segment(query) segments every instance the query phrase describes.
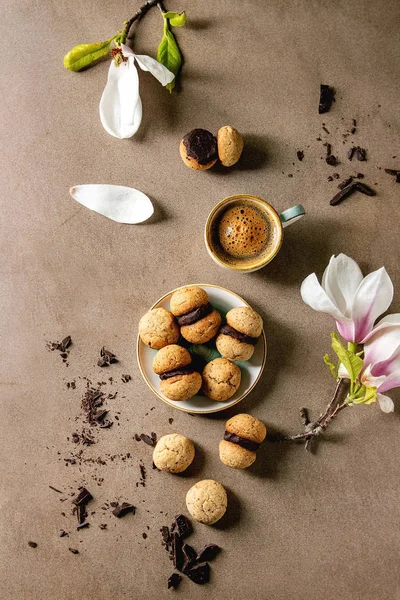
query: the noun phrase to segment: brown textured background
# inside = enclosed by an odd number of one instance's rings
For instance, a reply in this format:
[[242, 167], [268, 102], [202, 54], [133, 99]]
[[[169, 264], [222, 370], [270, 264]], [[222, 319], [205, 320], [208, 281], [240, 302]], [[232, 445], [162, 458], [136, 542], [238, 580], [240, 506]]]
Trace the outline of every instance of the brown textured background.
[[[177, 286], [198, 281], [220, 284], [245, 297], [264, 316], [270, 354], [261, 383], [237, 409], [254, 413], [272, 427], [299, 430], [298, 406], [306, 404], [318, 414], [335, 386], [322, 362], [334, 322], [301, 303], [299, 284], [314, 269], [320, 276], [331, 254], [343, 251], [358, 260], [366, 272], [385, 264], [397, 289], [392, 311], [400, 311], [398, 257], [398, 207], [400, 186], [376, 166], [399, 168], [399, 6], [396, 1], [335, 1], [165, 1], [169, 10], [187, 9], [188, 26], [175, 31], [185, 54], [181, 93], [170, 96], [148, 73], [139, 73], [145, 117], [135, 139], [120, 141], [109, 136], [100, 125], [97, 106], [108, 74], [106, 63], [78, 75], [63, 69], [63, 55], [74, 44], [104, 39], [135, 11], [139, 2], [21, 1], [2, 4], [1, 215], [1, 260], [0, 581], [3, 600], [111, 600], [169, 598], [165, 580], [172, 570], [159, 539], [159, 527], [184, 508], [185, 491], [199, 478], [217, 478], [230, 490], [230, 510], [220, 527], [195, 526], [194, 546], [213, 540], [225, 549], [212, 565], [212, 585], [202, 588], [184, 580], [179, 597], [266, 600], [382, 600], [399, 598], [399, 394], [395, 414], [383, 415], [377, 406], [353, 408], [341, 414], [315, 457], [306, 454], [301, 447], [264, 445], [255, 468], [242, 473], [223, 468], [216, 453], [226, 415], [203, 419], [174, 411], [151, 395], [136, 367], [135, 342], [138, 319], [157, 298]], [[280, 210], [302, 201], [308, 216], [287, 231], [284, 247], [272, 265], [255, 275], [242, 275], [220, 270], [207, 256], [202, 239], [204, 220], [215, 202], [238, 191], [262, 196]], [[76, 447], [66, 439], [75, 428], [84, 381], [77, 379], [77, 391], [66, 390], [66, 381], [86, 375], [95, 381], [112, 375], [119, 383], [106, 389], [120, 394], [108, 403], [112, 415], [120, 411], [120, 425], [101, 432], [99, 443], [84, 451], [87, 458], [132, 452], [131, 460], [108, 460], [106, 466], [65, 466], [64, 460]], [[98, 182], [131, 185], [150, 195], [157, 209], [152, 221], [138, 226], [119, 225], [80, 207], [67, 194], [71, 184]], [[241, 165], [229, 171], [191, 172], [180, 162], [178, 140], [194, 126], [216, 131], [223, 124], [234, 124], [246, 137], [246, 152]], [[176, 477], [151, 471], [151, 448], [131, 440], [135, 432], [164, 434], [176, 430], [192, 438], [199, 450], [195, 465], [186, 476]], [[378, 192], [376, 199], [357, 195], [335, 208], [328, 206], [337, 186], [326, 178], [335, 171], [343, 178], [359, 170]], [[69, 493], [85, 483], [94, 495], [90, 529], [77, 533], [69, 502], [62, 502], [49, 483]], [[154, 55], [163, 28], [156, 8], [139, 26], [134, 49]], [[368, 148], [368, 163], [348, 163], [342, 137], [354, 117], [359, 125], [353, 142]], [[101, 512], [100, 505], [116, 498], [132, 501], [139, 510], [120, 521]], [[329, 115], [317, 115], [320, 82], [337, 87], [337, 101]], [[44, 344], [69, 334], [73, 339], [68, 369]], [[94, 366], [99, 348], [105, 343], [122, 361], [104, 372]], [[341, 162], [336, 169], [325, 164], [320, 136], [331, 143]], [[136, 488], [139, 458], [148, 467], [148, 486]], [[120, 373], [131, 373], [133, 382], [121, 384]], [[302, 164], [295, 159], [298, 148], [306, 152]], [[60, 527], [70, 531], [70, 538], [58, 538]], [[81, 554], [73, 556], [67, 546], [78, 547]], [[100, 522], [108, 522], [108, 532], [97, 528]], [[28, 539], [38, 542], [36, 550], [27, 546]], [[104, 477], [100, 487], [92, 477]], [[331, 135], [322, 133], [323, 121]]]

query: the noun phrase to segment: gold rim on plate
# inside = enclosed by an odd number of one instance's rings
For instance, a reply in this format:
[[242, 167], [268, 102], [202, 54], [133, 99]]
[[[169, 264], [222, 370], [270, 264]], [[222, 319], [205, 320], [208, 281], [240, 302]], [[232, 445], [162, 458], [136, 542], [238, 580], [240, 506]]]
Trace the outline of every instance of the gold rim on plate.
[[[141, 362], [139, 351], [141, 342], [139, 334], [137, 336], [137, 347], [136, 352], [138, 365], [143, 378], [150, 389], [155, 395], [165, 403], [177, 410], [192, 414], [210, 414], [227, 410], [241, 401], [252, 391], [258, 382], [264, 370], [267, 356], [267, 343], [264, 329], [262, 335], [264, 343], [264, 350], [262, 363], [256, 379], [249, 389], [245, 391], [241, 397], [231, 404], [220, 408], [206, 411], [202, 410], [191, 410], [183, 406], [178, 406], [172, 403], [167, 399], [160, 395], [148, 379]], [[214, 284], [198, 283], [194, 283], [178, 287], [165, 294], [154, 303], [149, 310], [156, 308], [166, 298], [178, 290], [187, 287], [197, 286], [200, 287], [208, 287], [218, 289], [228, 293], [234, 296], [246, 305], [250, 307], [249, 303], [242, 298], [242, 297], [228, 289]]]

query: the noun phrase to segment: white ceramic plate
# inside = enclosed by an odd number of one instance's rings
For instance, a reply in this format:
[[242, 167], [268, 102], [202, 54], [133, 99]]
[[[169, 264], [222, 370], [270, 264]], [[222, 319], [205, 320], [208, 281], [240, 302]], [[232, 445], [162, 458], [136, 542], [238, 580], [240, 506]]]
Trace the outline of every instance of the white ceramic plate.
[[[164, 396], [160, 390], [160, 378], [152, 371], [152, 363], [157, 351], [150, 348], [143, 343], [138, 336], [137, 341], [137, 359], [140, 370], [145, 381], [155, 395], [169, 405], [185, 412], [203, 414], [218, 412], [226, 409], [238, 403], [249, 394], [259, 380], [265, 365], [267, 350], [266, 338], [264, 332], [255, 347], [255, 351], [251, 359], [245, 362], [237, 362], [242, 372], [241, 384], [235, 395], [227, 401], [221, 402], [212, 400], [203, 395], [197, 395], [183, 402], [173, 401]], [[246, 301], [234, 293], [224, 288], [208, 284], [189, 284], [199, 286], [207, 292], [214, 308], [224, 316], [232, 308], [248, 305]], [[151, 308], [162, 307], [170, 310], [170, 297], [177, 290], [173, 290], [156, 302]], [[214, 356], [219, 356], [217, 352]]]

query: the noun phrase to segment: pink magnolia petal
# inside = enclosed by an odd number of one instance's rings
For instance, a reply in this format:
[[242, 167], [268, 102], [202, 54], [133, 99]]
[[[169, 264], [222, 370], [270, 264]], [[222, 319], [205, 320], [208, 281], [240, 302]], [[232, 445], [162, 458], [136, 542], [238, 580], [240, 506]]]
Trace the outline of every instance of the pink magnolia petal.
[[377, 400], [382, 411], [386, 413], [393, 412], [394, 410], [394, 404], [391, 398], [387, 396], [380, 393], [378, 393], [377, 396]]
[[372, 331], [368, 337], [368, 341], [364, 344], [364, 357], [365, 363], [375, 364], [375, 363], [389, 359], [400, 345], [400, 324], [393, 324], [393, 325], [385, 327], [384, 326]]
[[300, 291], [303, 301], [315, 310], [329, 314], [338, 320], [345, 320], [344, 316], [341, 312], [329, 297], [318, 281], [316, 274], [312, 272], [302, 283]]
[[346, 341], [351, 342], [355, 342], [355, 330], [353, 321], [349, 319], [345, 319], [347, 320], [336, 321], [336, 325], [338, 330], [340, 334]]
[[376, 323], [372, 331], [363, 339], [361, 343], [365, 344], [367, 342], [378, 332], [384, 330], [391, 329], [389, 328], [395, 327], [393, 328], [400, 326], [400, 313], [395, 313], [386, 316]]
[[400, 386], [400, 345], [390, 358], [379, 362], [373, 365], [371, 369], [371, 374], [376, 377], [385, 376], [385, 379], [382, 384], [378, 386], [379, 391], [383, 392]]
[[387, 310], [393, 298], [393, 285], [391, 280], [384, 267], [367, 275], [360, 284], [355, 294], [352, 306], [351, 315], [355, 325], [355, 341], [360, 342], [372, 330], [374, 322], [381, 314]]

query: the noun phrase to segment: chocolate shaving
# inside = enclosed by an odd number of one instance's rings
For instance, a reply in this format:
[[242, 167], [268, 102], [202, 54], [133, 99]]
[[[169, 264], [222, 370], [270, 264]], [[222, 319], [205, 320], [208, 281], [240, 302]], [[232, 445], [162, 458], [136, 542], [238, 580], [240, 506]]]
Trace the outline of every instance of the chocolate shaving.
[[118, 518], [120, 518], [131, 512], [134, 514], [136, 509], [134, 506], [128, 503], [125, 502], [120, 505], [117, 505], [115, 509], [111, 513]]
[[204, 562], [204, 561], [208, 562], [214, 559], [221, 550], [221, 549], [218, 545], [214, 544], [207, 544], [200, 550], [196, 558], [198, 562]]
[[79, 550], [69, 547], [68, 549], [71, 553], [75, 554], [79, 554]]
[[330, 202], [330, 205], [333, 206], [337, 205], [350, 195], [357, 191], [358, 191], [369, 196], [375, 196], [376, 192], [371, 188], [365, 184], [361, 182], [354, 182], [340, 190], [332, 199]]
[[86, 522], [79, 523], [77, 527], [77, 530], [84, 529], [82, 528], [87, 528], [89, 527], [89, 523], [85, 521]]
[[331, 103], [335, 101], [334, 95], [335, 97], [335, 90], [327, 85], [320, 84], [320, 93], [319, 108], [318, 112], [321, 114], [328, 112], [333, 104]]
[[68, 536], [70, 535], [64, 530], [60, 530], [59, 535], [59, 537], [63, 537]]
[[177, 318], [177, 321], [180, 327], [190, 325], [195, 323], [206, 316], [212, 312], [213, 308], [211, 304], [207, 303], [208, 304], [203, 305], [188, 313]]
[[32, 541], [28, 541], [28, 545], [32, 548], [36, 548], [38, 545], [37, 543]]
[[323, 145], [325, 145], [327, 150], [326, 161], [326, 163], [330, 165], [331, 166], [335, 166], [339, 163], [338, 162], [337, 158], [333, 155], [332, 154], [332, 147], [330, 143], [327, 143]]
[[357, 190], [358, 191], [366, 195], [371, 196], [376, 196], [376, 192], [371, 188], [365, 184], [361, 182], [356, 182], [355, 186]]
[[166, 372], [159, 375], [160, 379], [163, 380], [179, 376], [182, 376], [190, 374], [194, 372], [194, 369], [189, 366], [185, 367], [180, 368], [182, 369], [178, 369]]
[[167, 547], [168, 546], [169, 546], [171, 542], [170, 532], [168, 527], [163, 525], [160, 531], [161, 531], [163, 541]]
[[122, 382], [125, 383], [129, 382], [132, 379], [131, 375], [127, 374], [123, 374], [121, 377]]
[[140, 440], [147, 444], [147, 445], [152, 446], [154, 447], [156, 444], [156, 438], [155, 440], [151, 434], [151, 436], [142, 433], [141, 435], [140, 433]]
[[355, 147], [351, 147], [348, 151], [348, 159], [351, 161], [353, 157], [355, 151]]
[[303, 160], [304, 156], [304, 151], [299, 150], [298, 152], [297, 150], [297, 157], [300, 162]]
[[174, 532], [172, 538], [172, 558], [174, 567], [180, 571], [182, 571], [185, 557], [184, 556], [182, 548], [183, 548], [183, 544], [181, 536], [176, 532]]
[[224, 436], [224, 440], [225, 440], [238, 445], [248, 450], [252, 451], [256, 451], [260, 446], [260, 444], [239, 436], [233, 433], [225, 431]]
[[169, 590], [172, 586], [173, 589], [177, 589], [178, 586], [182, 579], [181, 575], [180, 575], [177, 573], [172, 573], [172, 574], [168, 579], [168, 588]]
[[102, 367], [109, 366], [110, 364], [118, 362], [118, 360], [116, 356], [110, 351], [105, 349], [104, 345], [100, 351], [100, 357], [97, 363], [98, 366]]
[[62, 494], [63, 492], [60, 490], [51, 485], [49, 485], [49, 488], [58, 493]]
[[202, 585], [209, 582], [210, 576], [210, 569], [208, 563], [204, 562], [196, 565], [186, 571], [185, 573], [193, 582], [197, 584]]
[[242, 342], [254, 345], [258, 343], [258, 338], [251, 337], [244, 334], [238, 331], [234, 328], [227, 324], [225, 324], [225, 325], [221, 327], [219, 333], [230, 336]]

